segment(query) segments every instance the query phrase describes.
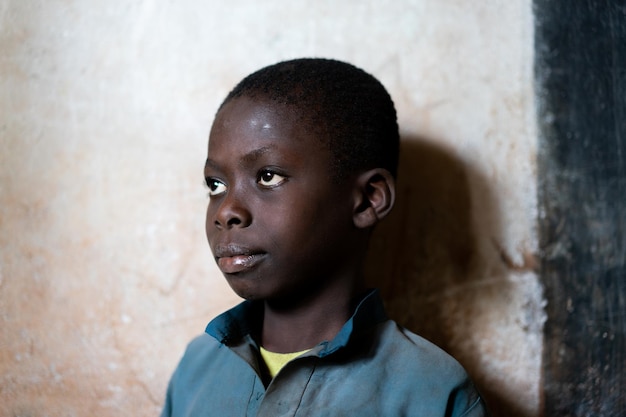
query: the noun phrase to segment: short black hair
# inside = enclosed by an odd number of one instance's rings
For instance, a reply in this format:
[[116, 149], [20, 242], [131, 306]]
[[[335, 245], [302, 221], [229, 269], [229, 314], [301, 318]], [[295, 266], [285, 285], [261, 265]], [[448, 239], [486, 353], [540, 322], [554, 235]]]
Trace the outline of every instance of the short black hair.
[[269, 100], [295, 108], [299, 116], [309, 129], [313, 129], [331, 152], [334, 176], [342, 178], [361, 169], [386, 168], [395, 178], [397, 170], [399, 147], [399, 135], [396, 112], [393, 101], [384, 87], [375, 77], [352, 65], [338, 60], [315, 58], [302, 58], [277, 63], [261, 69], [244, 78], [226, 97], [220, 108], [232, 99], [243, 96], [256, 100]]

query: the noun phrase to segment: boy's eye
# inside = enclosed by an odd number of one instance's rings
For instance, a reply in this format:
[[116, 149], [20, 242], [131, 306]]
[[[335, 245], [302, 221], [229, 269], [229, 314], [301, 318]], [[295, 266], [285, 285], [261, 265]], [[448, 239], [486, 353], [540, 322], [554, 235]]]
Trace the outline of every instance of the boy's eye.
[[226, 185], [222, 182], [216, 179], [212, 178], [207, 178], [206, 181], [207, 186], [209, 189], [209, 196], [216, 196], [221, 194], [225, 192], [226, 190]]
[[274, 187], [279, 185], [285, 181], [286, 177], [269, 170], [264, 170], [260, 172], [257, 182], [262, 186], [267, 187]]

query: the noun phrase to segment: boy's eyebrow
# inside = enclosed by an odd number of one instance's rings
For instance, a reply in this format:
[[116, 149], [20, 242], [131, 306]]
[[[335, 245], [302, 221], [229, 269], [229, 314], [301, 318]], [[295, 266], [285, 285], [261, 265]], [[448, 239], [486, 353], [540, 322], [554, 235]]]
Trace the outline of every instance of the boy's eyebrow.
[[[244, 155], [240, 159], [240, 165], [246, 165], [254, 162], [258, 160], [262, 156], [272, 150], [272, 146], [265, 146], [260, 148], [253, 150]], [[219, 164], [208, 157], [205, 162], [205, 167], [209, 167], [217, 169], [219, 166]]]
[[271, 147], [267, 146], [266, 146], [259, 148], [252, 151], [246, 154], [241, 157], [241, 164], [249, 164], [254, 162], [260, 158], [262, 156], [267, 153], [271, 151]]
[[211, 159], [207, 158], [205, 162], [205, 168], [209, 168], [208, 167], [212, 168], [217, 169], [217, 164], [213, 161]]

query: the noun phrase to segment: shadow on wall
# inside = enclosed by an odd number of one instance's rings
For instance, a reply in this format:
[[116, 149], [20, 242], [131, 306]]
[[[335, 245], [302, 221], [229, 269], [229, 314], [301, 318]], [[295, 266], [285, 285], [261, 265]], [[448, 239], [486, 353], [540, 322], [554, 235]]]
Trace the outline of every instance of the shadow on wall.
[[[520, 411], [516, 411], [515, 399], [504, 397], [492, 383], [482, 365], [490, 360], [472, 339], [478, 326], [491, 324], [472, 321], [476, 312], [502, 300], [494, 300], [501, 291], [481, 291], [481, 281], [487, 276], [505, 277], [505, 268], [498, 266], [494, 269], [494, 263], [484, 258], [479, 247], [479, 239], [492, 239], [501, 235], [498, 205], [485, 178], [479, 173], [469, 172], [464, 163], [432, 142], [413, 137], [403, 137], [402, 141], [396, 205], [389, 218], [380, 225], [373, 237], [366, 270], [369, 284], [380, 289], [390, 316], [401, 324], [436, 344], [457, 358], [466, 368], [477, 384], [494, 416], [528, 417]], [[487, 199], [487, 212], [479, 215], [488, 216], [489, 230], [475, 231], [472, 220], [472, 198]], [[475, 181], [473, 189], [482, 195], [472, 196], [468, 180], [470, 174]], [[506, 293], [506, 280], [502, 279], [496, 288]], [[506, 376], [498, 375], [499, 379], [506, 380]], [[495, 265], [503, 264], [499, 259]], [[502, 344], [507, 341], [493, 341]]]

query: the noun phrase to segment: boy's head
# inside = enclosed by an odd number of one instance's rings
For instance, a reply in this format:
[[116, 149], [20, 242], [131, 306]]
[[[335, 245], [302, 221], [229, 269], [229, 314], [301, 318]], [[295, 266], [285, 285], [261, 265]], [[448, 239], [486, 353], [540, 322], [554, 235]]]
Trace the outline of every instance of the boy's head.
[[346, 177], [358, 170], [376, 167], [386, 168], [395, 178], [398, 163], [399, 135], [395, 108], [391, 98], [381, 83], [371, 75], [350, 64], [336, 60], [305, 58], [281, 62], [261, 69], [244, 78], [227, 96], [222, 106], [234, 98], [244, 96], [257, 100], [267, 100], [286, 105], [298, 113], [299, 121], [308, 129], [314, 132], [320, 141], [331, 151], [333, 175], [338, 179]]
[[210, 133], [205, 175], [210, 197], [206, 222], [207, 237], [217, 263], [235, 292], [243, 298], [299, 302], [305, 297], [313, 297], [322, 291], [347, 291], [356, 286], [371, 228], [391, 210], [395, 198], [394, 177], [397, 161], [398, 135], [393, 105], [385, 90], [373, 77], [350, 65], [335, 61], [305, 59], [276, 64], [247, 77], [228, 96], [217, 113]]

